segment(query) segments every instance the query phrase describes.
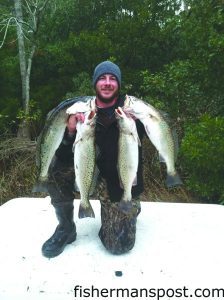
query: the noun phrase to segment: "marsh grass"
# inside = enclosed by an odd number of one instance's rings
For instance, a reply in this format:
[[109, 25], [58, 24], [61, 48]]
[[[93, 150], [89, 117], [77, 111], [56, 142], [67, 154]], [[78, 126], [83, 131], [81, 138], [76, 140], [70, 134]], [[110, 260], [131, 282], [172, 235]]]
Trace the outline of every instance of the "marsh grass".
[[[36, 141], [24, 140], [8, 136], [0, 139], [0, 205], [11, 199], [21, 197], [32, 197], [47, 196], [44, 194], [32, 194], [32, 188], [35, 182], [37, 175], [37, 170], [35, 162], [36, 150]], [[181, 187], [170, 190], [166, 188], [164, 183], [166, 174], [165, 168], [166, 167], [159, 163], [157, 154], [154, 148], [148, 140], [144, 138], [142, 147], [143, 153], [143, 171], [145, 190], [143, 197], [143, 201], [166, 202], [196, 202], [185, 188], [186, 187]]]
[[34, 197], [31, 193], [33, 183], [35, 182], [36, 173], [35, 160], [36, 146], [36, 142], [28, 140], [20, 139], [13, 137], [8, 137], [0, 140], [0, 171], [1, 169], [0, 178], [0, 204], [2, 204], [9, 200], [13, 198], [22, 197]]
[[[166, 172], [166, 168], [164, 163], [160, 163], [159, 160], [158, 154], [154, 147], [147, 138], [144, 138], [142, 143], [143, 159], [143, 171], [144, 183], [145, 191], [143, 195], [143, 200], [147, 201], [160, 202], [172, 202], [191, 203], [198, 202], [198, 200], [192, 196], [190, 192], [188, 191], [184, 185], [170, 189], [165, 186]], [[178, 168], [178, 161], [177, 163], [177, 170]], [[184, 182], [184, 177], [183, 179], [181, 175], [181, 177]]]

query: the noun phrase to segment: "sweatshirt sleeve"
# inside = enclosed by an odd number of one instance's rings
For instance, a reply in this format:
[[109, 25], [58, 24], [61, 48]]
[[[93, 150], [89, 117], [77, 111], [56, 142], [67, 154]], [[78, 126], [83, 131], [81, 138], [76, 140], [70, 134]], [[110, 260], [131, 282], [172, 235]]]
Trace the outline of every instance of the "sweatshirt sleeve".
[[75, 140], [76, 135], [76, 131], [73, 135], [68, 134], [68, 132], [67, 128], [66, 128], [62, 141], [55, 153], [56, 157], [60, 160], [64, 162], [65, 162], [69, 161], [73, 159], [73, 154], [72, 150], [73, 144]]

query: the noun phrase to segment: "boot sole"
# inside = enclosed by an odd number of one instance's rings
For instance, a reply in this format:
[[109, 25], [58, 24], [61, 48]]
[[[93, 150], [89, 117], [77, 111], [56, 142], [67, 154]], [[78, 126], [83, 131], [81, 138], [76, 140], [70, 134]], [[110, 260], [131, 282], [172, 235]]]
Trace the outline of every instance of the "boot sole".
[[75, 232], [76, 233], [71, 233], [68, 238], [64, 245], [57, 251], [51, 252], [53, 251], [49, 252], [45, 251], [42, 249], [42, 252], [43, 256], [47, 257], [48, 258], [53, 258], [61, 254], [64, 250], [66, 246], [66, 245], [70, 244], [76, 240], [77, 233]]

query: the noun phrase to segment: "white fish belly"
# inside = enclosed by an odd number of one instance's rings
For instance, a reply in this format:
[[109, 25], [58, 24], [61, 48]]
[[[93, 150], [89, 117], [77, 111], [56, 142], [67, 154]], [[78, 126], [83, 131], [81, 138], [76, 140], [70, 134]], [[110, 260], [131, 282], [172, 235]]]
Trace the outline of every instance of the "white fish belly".
[[123, 186], [124, 190], [123, 200], [126, 201], [131, 201], [132, 196], [131, 195], [131, 191], [133, 183], [137, 175], [138, 163], [138, 143], [134, 140], [133, 136], [120, 133], [119, 143], [118, 162], [118, 169], [121, 182]]
[[45, 138], [42, 145], [41, 146], [41, 165], [40, 178], [45, 178], [49, 175], [48, 174], [49, 167], [51, 163], [56, 150], [57, 150], [63, 138], [64, 132], [66, 127], [65, 123], [61, 123], [57, 128], [50, 128], [48, 134]]
[[74, 165], [76, 178], [76, 182], [80, 191], [81, 198], [81, 202], [84, 207], [87, 206], [87, 203], [92, 182], [94, 174], [95, 164], [95, 147], [93, 139], [89, 139], [85, 140], [85, 139], [76, 144], [74, 152]]
[[154, 121], [150, 118], [148, 118], [143, 121], [143, 123], [146, 129], [147, 134], [149, 138], [157, 150], [164, 160], [166, 164], [168, 173], [175, 173], [175, 162], [174, 147], [174, 143], [171, 132], [165, 122], [161, 124], [161, 121]]

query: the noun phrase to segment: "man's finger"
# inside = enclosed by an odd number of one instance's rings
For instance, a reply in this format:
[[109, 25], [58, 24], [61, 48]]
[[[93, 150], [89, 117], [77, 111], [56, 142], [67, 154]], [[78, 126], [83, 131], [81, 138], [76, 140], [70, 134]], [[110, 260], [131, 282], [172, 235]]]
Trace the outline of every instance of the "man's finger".
[[84, 122], [85, 119], [85, 115], [82, 113], [78, 113], [74, 116], [76, 116], [76, 120], [82, 122]]

